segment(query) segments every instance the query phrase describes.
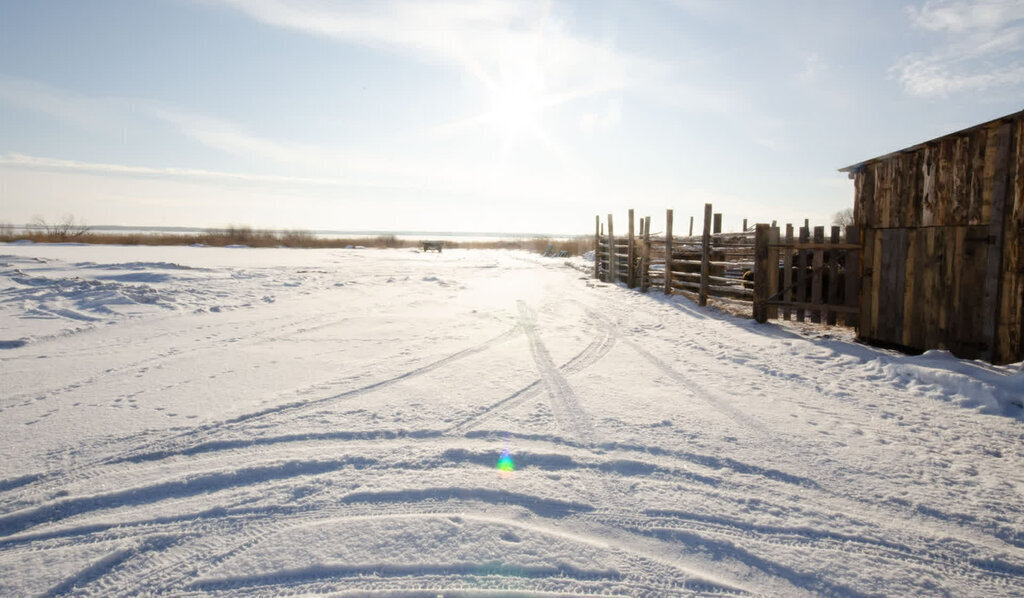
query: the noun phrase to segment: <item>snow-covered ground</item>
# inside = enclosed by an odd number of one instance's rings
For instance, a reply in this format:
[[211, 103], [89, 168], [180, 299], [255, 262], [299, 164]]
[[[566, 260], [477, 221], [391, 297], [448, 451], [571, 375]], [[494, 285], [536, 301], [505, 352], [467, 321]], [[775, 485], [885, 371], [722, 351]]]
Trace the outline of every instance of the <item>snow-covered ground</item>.
[[[934, 352], [913, 358], [855, 344], [842, 330], [753, 323], [690, 302], [598, 283], [565, 261], [511, 252], [467, 251], [237, 249], [60, 245], [0, 245], [0, 595], [248, 595], [307, 594], [415, 596], [462, 595], [938, 595], [1011, 596], [1024, 594], [1024, 376], [1020, 365], [995, 367]], [[512, 473], [495, 467], [505, 451], [515, 463]]]

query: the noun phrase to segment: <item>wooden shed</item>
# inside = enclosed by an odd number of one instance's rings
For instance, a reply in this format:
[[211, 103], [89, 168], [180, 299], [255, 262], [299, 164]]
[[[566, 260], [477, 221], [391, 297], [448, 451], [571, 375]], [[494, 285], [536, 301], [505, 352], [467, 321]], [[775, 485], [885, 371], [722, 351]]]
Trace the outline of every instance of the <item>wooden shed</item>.
[[1024, 132], [1024, 110], [880, 157], [839, 169], [855, 181], [854, 219], [862, 232], [863, 249], [859, 339], [913, 350], [946, 349], [958, 356], [1006, 363], [1024, 360]]

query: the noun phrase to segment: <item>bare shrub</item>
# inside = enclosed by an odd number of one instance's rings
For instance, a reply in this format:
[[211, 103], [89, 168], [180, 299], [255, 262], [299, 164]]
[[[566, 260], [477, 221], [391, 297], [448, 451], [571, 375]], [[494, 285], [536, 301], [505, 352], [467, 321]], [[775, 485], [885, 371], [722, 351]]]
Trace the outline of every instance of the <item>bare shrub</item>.
[[374, 247], [399, 248], [406, 246], [406, 243], [399, 239], [394, 235], [379, 235], [368, 244]]
[[309, 230], [294, 229], [296, 230], [287, 230], [282, 232], [279, 237], [281, 244], [290, 247], [306, 247], [315, 246], [317, 239]]
[[42, 235], [42, 241], [65, 241], [73, 239], [80, 239], [89, 234], [90, 227], [82, 220], [77, 219], [72, 215], [66, 215], [58, 222], [54, 223], [50, 223], [40, 216], [35, 216], [30, 224], [30, 228]]
[[839, 226], [843, 227], [853, 225], [854, 223], [854, 215], [853, 208], [846, 208], [833, 214], [832, 219], [832, 224], [835, 226]]

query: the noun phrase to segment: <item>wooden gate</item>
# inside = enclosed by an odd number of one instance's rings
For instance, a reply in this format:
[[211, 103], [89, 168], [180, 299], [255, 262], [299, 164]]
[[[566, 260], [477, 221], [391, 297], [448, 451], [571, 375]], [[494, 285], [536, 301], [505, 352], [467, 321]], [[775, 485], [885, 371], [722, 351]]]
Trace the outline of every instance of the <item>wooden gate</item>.
[[755, 234], [754, 302], [754, 317], [760, 323], [779, 317], [788, 320], [795, 315], [796, 321], [803, 322], [809, 315], [811, 322], [835, 325], [841, 317], [846, 326], [857, 326], [859, 313], [859, 295], [861, 280], [861, 256], [862, 248], [859, 229], [853, 225], [846, 228], [844, 237], [839, 226], [832, 226], [830, 236], [826, 240], [824, 227], [814, 227], [813, 233], [806, 227], [801, 227], [798, 237], [794, 238], [794, 228], [787, 224], [785, 236], [780, 239], [780, 228], [758, 223]]

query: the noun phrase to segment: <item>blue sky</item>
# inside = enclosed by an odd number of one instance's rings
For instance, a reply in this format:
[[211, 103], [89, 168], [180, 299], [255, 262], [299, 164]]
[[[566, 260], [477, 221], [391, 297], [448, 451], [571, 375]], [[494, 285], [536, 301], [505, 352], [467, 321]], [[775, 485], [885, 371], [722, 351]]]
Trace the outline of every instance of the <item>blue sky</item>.
[[741, 220], [828, 223], [833, 212], [852, 205], [852, 182], [835, 169], [1024, 108], [1024, 0], [894, 2], [677, 0], [544, 2], [488, 0], [466, 2], [281, 0], [0, 0], [0, 222], [20, 224], [38, 215], [52, 221], [71, 214], [91, 224], [218, 226], [232, 223], [275, 228], [583, 233], [592, 231], [594, 215], [634, 208], [661, 226], [665, 208], [674, 208], [677, 222], [702, 214], [705, 201], [724, 214], [726, 229], [738, 229]]

